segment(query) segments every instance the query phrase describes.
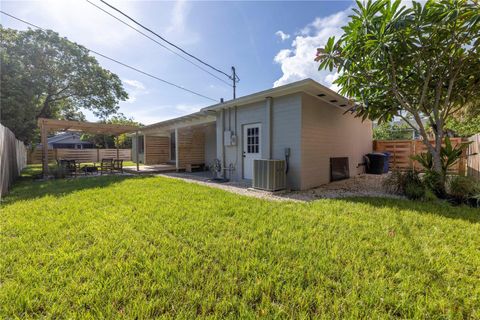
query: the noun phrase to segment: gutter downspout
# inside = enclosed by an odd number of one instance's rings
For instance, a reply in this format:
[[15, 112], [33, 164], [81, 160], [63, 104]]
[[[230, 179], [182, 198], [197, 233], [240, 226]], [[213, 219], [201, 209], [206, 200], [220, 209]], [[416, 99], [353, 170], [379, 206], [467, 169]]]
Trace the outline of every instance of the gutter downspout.
[[223, 109], [221, 109], [221, 115], [220, 113], [221, 123], [220, 129], [221, 133], [221, 176], [222, 178], [226, 178], [225, 164], [225, 143], [224, 139], [225, 123], [225, 110]]

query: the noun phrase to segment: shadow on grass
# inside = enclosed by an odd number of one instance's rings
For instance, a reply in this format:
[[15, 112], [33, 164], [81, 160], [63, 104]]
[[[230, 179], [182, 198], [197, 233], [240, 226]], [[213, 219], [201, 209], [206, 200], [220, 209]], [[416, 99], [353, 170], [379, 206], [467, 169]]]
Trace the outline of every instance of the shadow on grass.
[[28, 200], [43, 197], [48, 195], [58, 197], [64, 196], [70, 193], [82, 190], [94, 188], [103, 188], [123, 181], [129, 179], [144, 179], [150, 177], [149, 175], [136, 176], [118, 175], [93, 176], [85, 177], [78, 177], [62, 179], [40, 180], [36, 180], [34, 176], [27, 175], [22, 176], [15, 183], [8, 194], [3, 198], [1, 204], [4, 205], [13, 203], [22, 200]]
[[350, 203], [357, 203], [366, 204], [378, 208], [388, 208], [396, 210], [406, 210], [415, 211], [421, 214], [427, 214], [436, 215], [452, 219], [458, 219], [467, 221], [473, 223], [480, 223], [480, 209], [469, 207], [464, 205], [460, 206], [454, 206], [448, 202], [439, 200], [430, 202], [418, 201], [403, 199], [393, 199], [377, 197], [362, 197], [358, 198], [348, 198], [338, 199], [338, 200]]

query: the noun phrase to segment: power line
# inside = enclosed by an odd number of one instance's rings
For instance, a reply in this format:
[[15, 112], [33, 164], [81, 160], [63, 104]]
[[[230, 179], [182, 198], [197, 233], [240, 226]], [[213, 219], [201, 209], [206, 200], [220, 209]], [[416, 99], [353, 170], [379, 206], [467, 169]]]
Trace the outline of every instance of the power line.
[[223, 71], [217, 68], [197, 57], [171, 42], [160, 35], [154, 31], [140, 23], [119, 9], [118, 9], [112, 5], [103, 0], [99, 0], [103, 3], [112, 9], [116, 11], [142, 28], [148, 31], [167, 43], [171, 46], [177, 49], [192, 58], [218, 72], [228, 77], [230, 80], [239, 81], [239, 77], [235, 75], [235, 77], [226, 73]]
[[[131, 66], [93, 50], [86, 48], [84, 48], [88, 51], [109, 60], [118, 64], [147, 76], [177, 88], [196, 95], [213, 101], [217, 102], [217, 100], [199, 93], [168, 81], [146, 72], [139, 69]], [[10, 14], [0, 10], [0, 14], [1, 13], [26, 24], [41, 30], [45, 31], [47, 30], [34, 24], [14, 16]]]
[[120, 22], [140, 34], [149, 39], [170, 52], [176, 55], [182, 59], [186, 61], [215, 78], [229, 86], [233, 86], [231, 84], [219, 77], [197, 64], [171, 49], [143, 32], [132, 26], [99, 6], [95, 4], [89, 0], [86, 0], [88, 3]]

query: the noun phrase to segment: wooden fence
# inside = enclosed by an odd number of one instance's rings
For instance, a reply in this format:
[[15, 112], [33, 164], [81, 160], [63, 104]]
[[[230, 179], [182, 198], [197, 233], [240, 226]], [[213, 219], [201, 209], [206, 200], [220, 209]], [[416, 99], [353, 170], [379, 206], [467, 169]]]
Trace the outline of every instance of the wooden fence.
[[[48, 149], [48, 158], [49, 162], [53, 162], [60, 159], [71, 160], [76, 160], [80, 162], [98, 162], [105, 158], [110, 158], [117, 159], [117, 149]], [[42, 149], [36, 149], [29, 152], [28, 155], [28, 164], [42, 164]], [[126, 161], [131, 161], [131, 149], [119, 149], [119, 159]]]
[[27, 153], [26, 148], [23, 142], [16, 139], [15, 135], [7, 128], [0, 124], [0, 199], [8, 190], [11, 185], [18, 176], [23, 168], [25, 168], [27, 161]]
[[467, 155], [467, 175], [472, 177], [479, 181], [480, 181], [480, 133], [468, 138], [471, 143], [468, 150]]
[[[390, 168], [397, 170], [408, 170], [414, 168], [415, 170], [422, 171], [423, 167], [418, 162], [411, 159], [411, 156], [427, 152], [427, 149], [421, 140], [374, 140], [373, 147], [374, 151], [379, 152], [388, 152], [391, 154], [390, 159]], [[464, 174], [466, 167], [466, 154], [455, 164], [454, 164], [450, 170], [453, 173]], [[452, 145], [454, 146], [466, 140], [461, 138], [450, 138]]]

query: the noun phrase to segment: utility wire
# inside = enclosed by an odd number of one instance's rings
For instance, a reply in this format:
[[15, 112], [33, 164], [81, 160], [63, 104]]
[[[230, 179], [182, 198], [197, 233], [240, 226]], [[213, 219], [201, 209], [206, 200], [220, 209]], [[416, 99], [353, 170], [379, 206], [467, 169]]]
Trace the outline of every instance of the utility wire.
[[125, 25], [132, 29], [138, 33], [149, 39], [170, 52], [176, 55], [182, 59], [186, 61], [215, 78], [229, 86], [233, 86], [230, 83], [217, 76], [216, 75], [190, 60], [156, 40], [145, 33], [134, 27], [117, 17], [89, 0], [86, 0], [88, 3], [120, 22]]
[[[109, 60], [118, 64], [147, 76], [177, 88], [193, 94], [204, 98], [210, 100], [217, 102], [217, 100], [181, 86], [173, 83], [141, 70], [137, 68], [131, 66], [93, 50], [86, 48], [84, 48], [88, 51]], [[41, 30], [45, 31], [47, 30], [34, 24], [14, 16], [10, 14], [0, 10], [0, 14], [1, 13], [10, 17], [16, 20]]]
[[[112, 9], [116, 11], [142, 28], [148, 31], [167, 43], [171, 46], [177, 49], [192, 58], [218, 72], [228, 77], [229, 79], [234, 80], [233, 76], [228, 74], [221, 70], [211, 65], [197, 57], [192, 54], [191, 54], [180, 47], [169, 41], [154, 31], [140, 23], [119, 9], [118, 9], [112, 5], [103, 0], [99, 0], [103, 3]], [[236, 81], [240, 81], [237, 75], [235, 78]]]

